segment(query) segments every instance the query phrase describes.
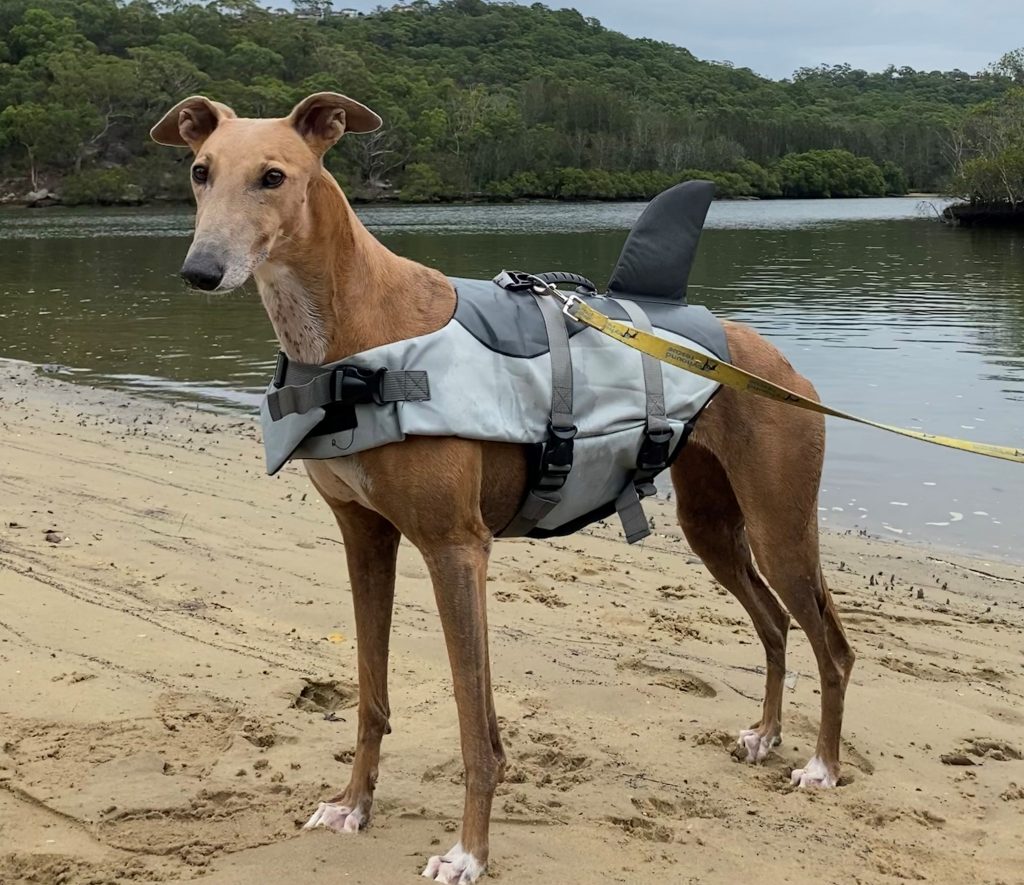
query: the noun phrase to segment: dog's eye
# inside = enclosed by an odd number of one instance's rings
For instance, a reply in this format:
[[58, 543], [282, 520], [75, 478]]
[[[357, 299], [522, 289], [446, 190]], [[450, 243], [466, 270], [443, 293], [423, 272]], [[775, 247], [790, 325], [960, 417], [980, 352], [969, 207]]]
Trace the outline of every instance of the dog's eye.
[[203, 184], [207, 182], [209, 172], [208, 167], [201, 165], [194, 165], [191, 172], [193, 181], [199, 184]]
[[261, 183], [264, 188], [275, 188], [281, 185], [285, 179], [285, 175], [281, 170], [275, 169], [269, 169], [263, 176]]

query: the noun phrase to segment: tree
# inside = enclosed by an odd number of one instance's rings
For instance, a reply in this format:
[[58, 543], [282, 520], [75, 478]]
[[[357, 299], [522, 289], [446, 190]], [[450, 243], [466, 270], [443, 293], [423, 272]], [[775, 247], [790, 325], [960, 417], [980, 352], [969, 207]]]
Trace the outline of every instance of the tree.
[[907, 193], [908, 189], [907, 178], [902, 168], [892, 161], [886, 160], [881, 165], [881, 170], [885, 184], [885, 192], [889, 195], [903, 195]]
[[998, 74], [1010, 78], [1018, 85], [1024, 85], [1024, 47], [1022, 47], [1004, 54], [993, 66], [994, 71]]
[[436, 200], [441, 197], [444, 191], [444, 184], [439, 173], [432, 167], [423, 163], [413, 163], [406, 168], [405, 184], [402, 191], [403, 199], [412, 202], [428, 202]]
[[74, 154], [81, 142], [82, 131], [94, 122], [83, 109], [73, 110], [58, 106], [27, 103], [19, 105], [10, 105], [0, 113], [0, 142], [17, 145], [24, 149], [28, 164], [28, 176], [33, 190], [39, 190], [38, 172], [40, 164]]
[[279, 79], [284, 67], [284, 60], [281, 55], [250, 40], [243, 40], [236, 44], [226, 60], [227, 66], [234, 78], [243, 81], [257, 77], [266, 77]]
[[788, 155], [781, 160], [778, 167], [782, 192], [785, 196], [798, 197], [843, 197], [880, 196], [886, 192], [886, 183], [881, 170], [870, 158], [856, 156], [845, 150], [821, 150]]
[[972, 203], [991, 204], [1005, 203], [1013, 208], [1024, 201], [1024, 88], [1012, 90], [999, 101], [989, 102], [973, 110], [953, 133], [951, 141], [957, 147], [955, 172], [951, 186], [952, 192]]

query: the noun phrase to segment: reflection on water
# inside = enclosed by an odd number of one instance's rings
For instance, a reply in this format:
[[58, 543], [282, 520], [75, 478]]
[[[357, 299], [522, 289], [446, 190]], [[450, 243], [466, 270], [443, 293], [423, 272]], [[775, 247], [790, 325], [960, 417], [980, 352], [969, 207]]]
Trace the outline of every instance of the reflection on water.
[[[691, 297], [723, 316], [750, 323], [783, 348], [796, 367], [812, 379], [826, 402], [879, 420], [993, 442], [1024, 445], [1024, 240], [1007, 235], [949, 229], [925, 218], [934, 212], [912, 198], [885, 200], [715, 203], [691, 282]], [[239, 406], [255, 403], [271, 369], [276, 345], [253, 290], [220, 297], [187, 293], [176, 277], [192, 222], [185, 210], [0, 212], [0, 355], [73, 367], [80, 378], [167, 395]], [[821, 516], [827, 524], [1024, 556], [1017, 530], [1024, 509], [1021, 467], [954, 453], [839, 422], [831, 422]], [[392, 249], [454, 275], [489, 277], [502, 268], [577, 270], [599, 281], [607, 279], [628, 228], [642, 209], [641, 204], [535, 205], [515, 206], [370, 207], [359, 210], [365, 221]]]

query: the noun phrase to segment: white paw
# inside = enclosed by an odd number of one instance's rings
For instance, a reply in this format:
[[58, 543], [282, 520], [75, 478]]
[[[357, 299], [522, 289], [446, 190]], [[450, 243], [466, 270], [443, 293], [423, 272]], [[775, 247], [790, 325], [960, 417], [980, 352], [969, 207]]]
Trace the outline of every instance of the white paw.
[[826, 766], [819, 757], [813, 756], [804, 769], [794, 769], [791, 774], [791, 784], [803, 788], [834, 788], [837, 784], [837, 778], [829, 772]]
[[755, 764], [764, 761], [770, 753], [771, 749], [780, 743], [780, 737], [772, 735], [761, 735], [757, 729], [745, 729], [740, 732], [737, 745], [746, 751], [746, 763]]
[[470, 853], [464, 851], [459, 842], [445, 855], [431, 857], [422, 874], [423, 877], [449, 885], [468, 885], [477, 881], [484, 871], [485, 867]]
[[321, 827], [344, 833], [356, 833], [366, 824], [366, 816], [361, 809], [330, 803], [320, 803], [317, 809], [302, 829], [309, 830]]

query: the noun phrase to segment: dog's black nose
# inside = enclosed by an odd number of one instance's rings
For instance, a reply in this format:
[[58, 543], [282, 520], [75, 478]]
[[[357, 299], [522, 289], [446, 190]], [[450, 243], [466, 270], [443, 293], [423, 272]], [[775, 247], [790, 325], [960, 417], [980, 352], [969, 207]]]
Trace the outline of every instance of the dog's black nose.
[[187, 257], [180, 274], [187, 283], [195, 288], [206, 291], [212, 291], [220, 285], [224, 274], [224, 267], [215, 257], [208, 253], [199, 253]]

